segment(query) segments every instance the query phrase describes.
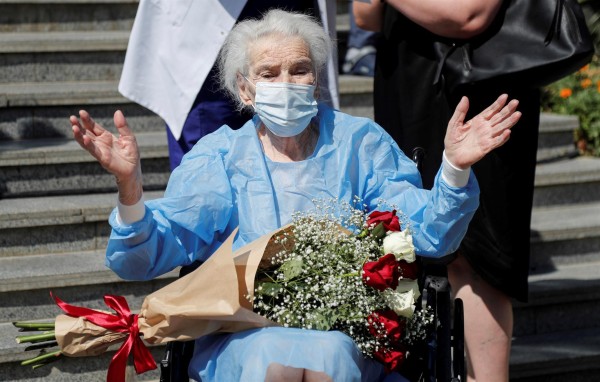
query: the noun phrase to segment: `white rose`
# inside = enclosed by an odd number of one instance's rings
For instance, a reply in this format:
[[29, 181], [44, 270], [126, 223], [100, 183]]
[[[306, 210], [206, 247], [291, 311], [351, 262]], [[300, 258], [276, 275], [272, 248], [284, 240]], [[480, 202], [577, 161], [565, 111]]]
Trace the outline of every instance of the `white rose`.
[[397, 260], [404, 260], [410, 263], [415, 261], [415, 252], [411, 234], [410, 234], [409, 230], [403, 230], [405, 231], [392, 232], [385, 236], [383, 240], [383, 248], [386, 255], [391, 253], [395, 255]]
[[417, 280], [401, 279], [398, 286], [395, 290], [387, 289], [382, 292], [382, 296], [387, 306], [400, 316], [408, 318], [412, 317], [415, 307], [414, 303], [420, 295]]

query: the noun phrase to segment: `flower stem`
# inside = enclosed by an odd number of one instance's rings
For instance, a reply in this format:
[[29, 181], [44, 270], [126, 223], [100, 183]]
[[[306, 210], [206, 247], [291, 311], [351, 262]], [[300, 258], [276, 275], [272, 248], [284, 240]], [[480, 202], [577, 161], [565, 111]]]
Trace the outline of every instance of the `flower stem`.
[[40, 334], [30, 335], [18, 336], [15, 338], [17, 343], [21, 343], [28, 342], [33, 343], [38, 342], [55, 340], [56, 339], [55, 335], [55, 331], [49, 331]]
[[24, 322], [20, 321], [22, 322], [13, 322], [13, 325], [23, 330], [24, 331], [32, 331], [37, 330], [37, 331], [53, 329], [55, 328], [55, 323], [53, 322]]
[[[23, 366], [32, 365], [36, 366], [35, 365], [39, 364], [53, 361], [61, 355], [61, 352], [62, 351], [58, 350], [50, 353], [46, 353], [30, 359], [21, 362], [22, 367]], [[57, 357], [55, 358], [52, 357]]]

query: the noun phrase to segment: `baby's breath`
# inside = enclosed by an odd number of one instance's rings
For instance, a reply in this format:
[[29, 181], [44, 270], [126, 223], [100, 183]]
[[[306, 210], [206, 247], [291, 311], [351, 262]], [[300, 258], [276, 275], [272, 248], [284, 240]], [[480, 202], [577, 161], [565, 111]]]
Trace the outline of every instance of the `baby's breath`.
[[[274, 240], [285, 248], [271, 259], [272, 267], [259, 271], [253, 304], [256, 312], [286, 327], [323, 330], [339, 330], [349, 335], [364, 354], [369, 356], [380, 347], [389, 347], [389, 340], [384, 336], [373, 336], [369, 330], [368, 316], [375, 311], [387, 308], [378, 290], [365, 286], [362, 279], [362, 267], [365, 262], [377, 260], [381, 255], [381, 242], [367, 233], [374, 227], [367, 227], [368, 216], [360, 200], [355, 198], [352, 205], [336, 201], [315, 201], [317, 208], [312, 212], [294, 213], [292, 221], [293, 228], [290, 236], [283, 234]], [[424, 338], [432, 316], [429, 311], [419, 311], [407, 323], [405, 338], [409, 344]]]
[[424, 309], [415, 311], [414, 315], [407, 322], [407, 326], [405, 334], [405, 344], [412, 345], [426, 340], [429, 333], [433, 325], [434, 316], [432, 308], [427, 305]]

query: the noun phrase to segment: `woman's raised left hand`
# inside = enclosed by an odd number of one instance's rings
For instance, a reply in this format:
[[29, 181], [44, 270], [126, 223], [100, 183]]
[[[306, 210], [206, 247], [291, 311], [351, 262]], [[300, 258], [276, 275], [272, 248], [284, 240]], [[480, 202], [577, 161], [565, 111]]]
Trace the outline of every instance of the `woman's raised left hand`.
[[476, 163], [488, 153], [508, 141], [512, 127], [517, 123], [521, 116], [520, 112], [516, 111], [518, 100], [512, 100], [507, 103], [508, 96], [503, 93], [493, 104], [469, 121], [464, 122], [469, 106], [468, 97], [463, 97], [457, 106], [448, 126], [444, 142], [446, 157], [453, 165], [465, 169]]

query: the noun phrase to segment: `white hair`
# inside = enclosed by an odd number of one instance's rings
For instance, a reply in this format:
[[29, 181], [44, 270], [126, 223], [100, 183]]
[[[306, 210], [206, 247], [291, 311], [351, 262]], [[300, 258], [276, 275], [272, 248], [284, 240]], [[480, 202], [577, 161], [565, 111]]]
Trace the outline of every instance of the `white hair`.
[[269, 10], [261, 19], [251, 19], [243, 21], [234, 26], [222, 46], [218, 60], [220, 85], [234, 100], [238, 101], [240, 110], [245, 106], [240, 99], [238, 91], [237, 78], [238, 73], [248, 77], [249, 65], [249, 47], [261, 39], [274, 34], [278, 34], [288, 37], [299, 37], [307, 44], [314, 71], [317, 76], [317, 86], [319, 85], [320, 72], [325, 69], [333, 44], [329, 36], [319, 22], [312, 17], [306, 14], [290, 12], [278, 9]]

